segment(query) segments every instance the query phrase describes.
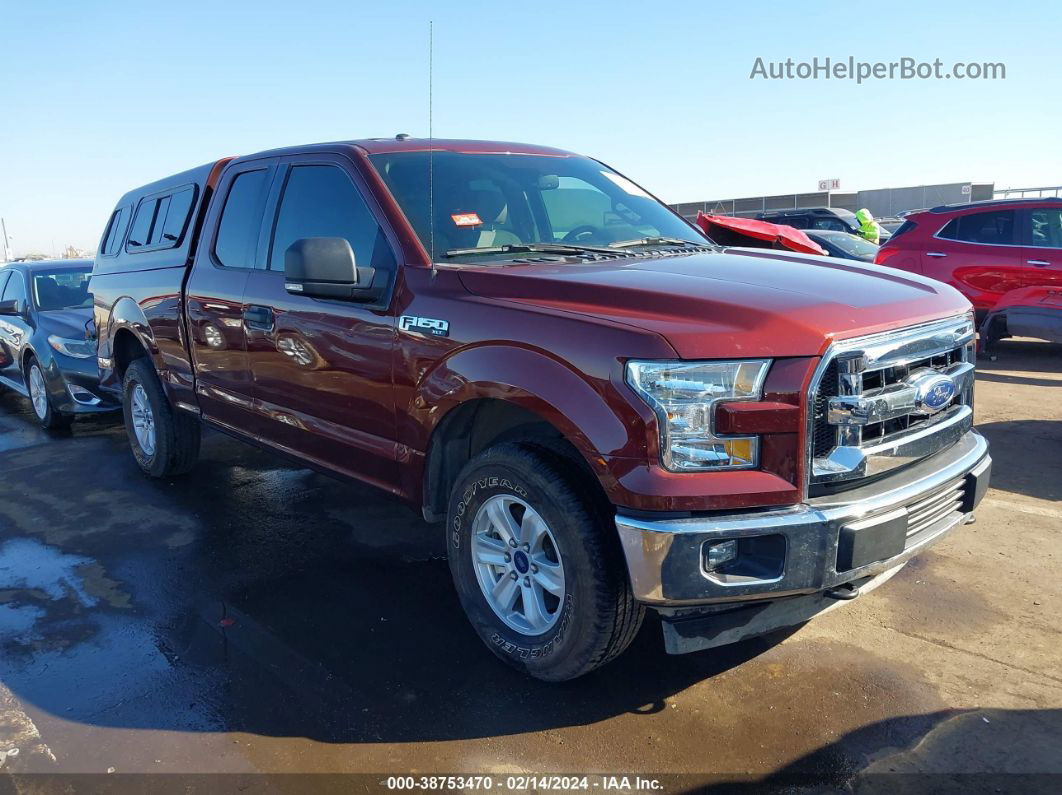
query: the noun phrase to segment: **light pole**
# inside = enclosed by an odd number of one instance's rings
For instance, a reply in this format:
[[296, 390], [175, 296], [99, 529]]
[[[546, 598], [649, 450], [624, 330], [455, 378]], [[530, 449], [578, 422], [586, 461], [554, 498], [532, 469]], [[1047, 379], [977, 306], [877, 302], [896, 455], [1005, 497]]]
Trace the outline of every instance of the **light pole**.
[[6, 224], [1, 216], [0, 219], [0, 231], [2, 231], [3, 237], [3, 246], [4, 262], [9, 262], [11, 259], [11, 253], [8, 235], [6, 231]]

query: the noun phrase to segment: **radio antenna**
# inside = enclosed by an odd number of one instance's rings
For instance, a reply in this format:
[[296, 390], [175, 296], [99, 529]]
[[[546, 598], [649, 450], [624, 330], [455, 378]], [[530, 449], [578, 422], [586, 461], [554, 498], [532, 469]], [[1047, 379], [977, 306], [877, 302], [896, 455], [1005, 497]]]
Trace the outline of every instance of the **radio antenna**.
[[433, 279], [437, 274], [435, 251], [434, 227], [433, 166], [433, 20], [429, 20], [428, 75], [428, 189], [429, 211], [429, 251], [431, 262], [431, 271]]

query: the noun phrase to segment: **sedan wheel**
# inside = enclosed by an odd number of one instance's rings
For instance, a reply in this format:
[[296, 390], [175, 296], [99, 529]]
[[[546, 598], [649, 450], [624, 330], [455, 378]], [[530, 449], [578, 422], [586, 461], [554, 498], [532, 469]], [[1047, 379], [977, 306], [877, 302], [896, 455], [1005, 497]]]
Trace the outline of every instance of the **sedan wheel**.
[[29, 392], [34, 411], [38, 419], [43, 422], [47, 416], [49, 408], [47, 390], [43, 375], [38, 364], [34, 363], [30, 368], [29, 379]]
[[49, 430], [58, 430], [68, 428], [73, 420], [73, 416], [69, 414], [63, 414], [53, 408], [50, 401], [47, 384], [40, 365], [34, 358], [29, 365], [26, 375], [26, 381], [28, 392], [35, 415], [42, 427]]

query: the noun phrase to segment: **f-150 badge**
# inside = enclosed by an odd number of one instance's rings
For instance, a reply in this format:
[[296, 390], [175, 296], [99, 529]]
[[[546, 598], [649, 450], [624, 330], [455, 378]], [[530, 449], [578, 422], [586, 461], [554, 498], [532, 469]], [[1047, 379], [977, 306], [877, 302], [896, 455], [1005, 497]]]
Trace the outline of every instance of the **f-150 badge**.
[[399, 324], [402, 331], [412, 331], [430, 336], [443, 337], [449, 337], [449, 325], [448, 321], [431, 318], [406, 315], [402, 315]]

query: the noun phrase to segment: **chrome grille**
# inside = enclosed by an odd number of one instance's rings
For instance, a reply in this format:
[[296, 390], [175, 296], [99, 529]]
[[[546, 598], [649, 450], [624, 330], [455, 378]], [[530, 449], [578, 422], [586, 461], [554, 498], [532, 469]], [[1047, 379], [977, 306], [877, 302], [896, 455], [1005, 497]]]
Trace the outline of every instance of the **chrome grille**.
[[[809, 395], [809, 485], [850, 481], [881, 473], [932, 454], [956, 441], [972, 424], [973, 345], [974, 329], [972, 316], [965, 316], [836, 343], [824, 357]], [[923, 384], [941, 384], [957, 393], [942, 406], [930, 407]]]
[[[942, 371], [953, 364], [963, 361], [964, 351], [960, 346], [942, 354], [917, 360], [906, 365], [865, 373], [863, 380], [863, 388], [866, 393], [901, 383], [913, 371], [922, 367], [928, 367], [935, 370]], [[919, 427], [929, 422], [933, 417], [908, 414], [885, 422], [871, 424], [863, 428], [862, 441], [864, 445], [881, 441], [895, 434], [900, 434]], [[962, 403], [962, 395], [957, 402]]]
[[838, 395], [838, 370], [836, 361], [831, 361], [825, 369], [813, 402], [813, 458], [824, 458], [837, 444], [837, 427], [828, 424], [827, 419], [828, 398]]

